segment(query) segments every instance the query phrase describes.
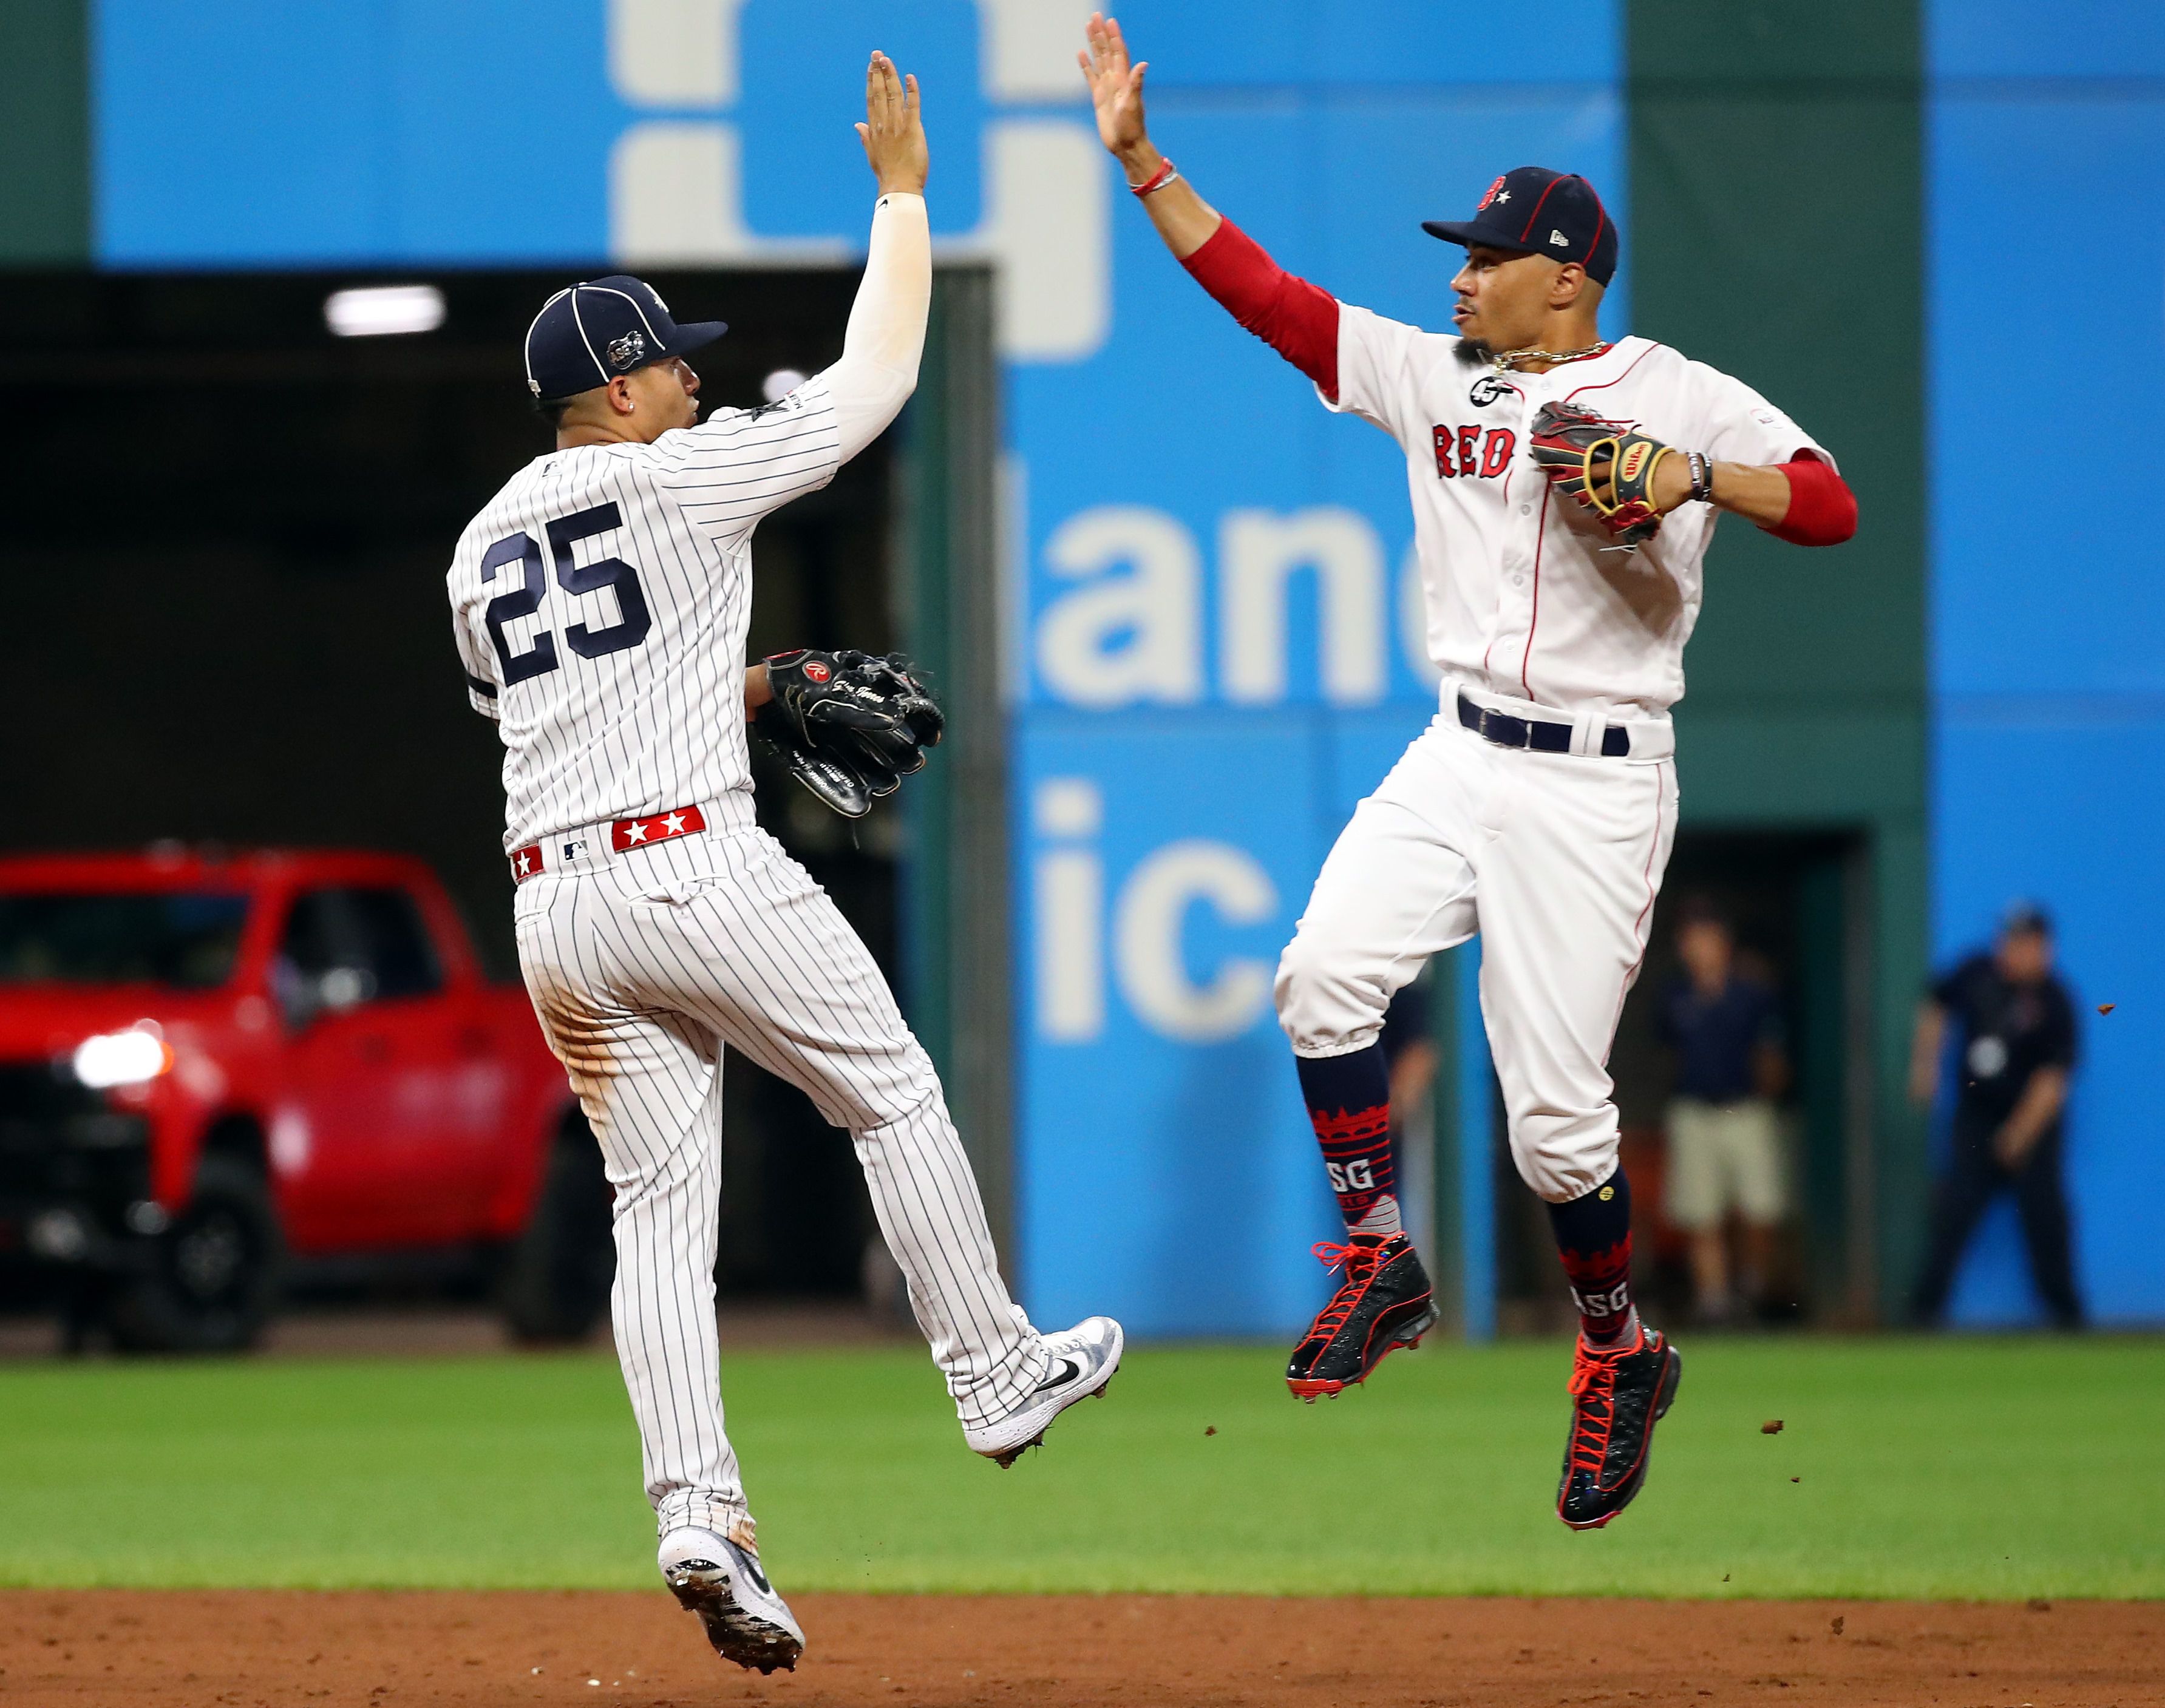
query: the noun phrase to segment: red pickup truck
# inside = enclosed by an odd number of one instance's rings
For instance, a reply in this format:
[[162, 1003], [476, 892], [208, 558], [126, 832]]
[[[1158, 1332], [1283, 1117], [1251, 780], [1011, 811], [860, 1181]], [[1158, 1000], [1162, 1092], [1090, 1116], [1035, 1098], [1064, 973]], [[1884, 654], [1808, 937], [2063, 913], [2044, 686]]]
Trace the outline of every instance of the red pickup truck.
[[514, 1333], [535, 1340], [582, 1335], [605, 1306], [612, 1269], [607, 1185], [596, 1148], [521, 989], [486, 980], [452, 903], [430, 871], [414, 859], [371, 853], [261, 851], [234, 855], [160, 845], [145, 853], [0, 858], [0, 1265], [127, 1350], [220, 1351], [250, 1345], [277, 1305], [284, 1259], [423, 1248], [482, 1247], [495, 1265], [500, 1303]]

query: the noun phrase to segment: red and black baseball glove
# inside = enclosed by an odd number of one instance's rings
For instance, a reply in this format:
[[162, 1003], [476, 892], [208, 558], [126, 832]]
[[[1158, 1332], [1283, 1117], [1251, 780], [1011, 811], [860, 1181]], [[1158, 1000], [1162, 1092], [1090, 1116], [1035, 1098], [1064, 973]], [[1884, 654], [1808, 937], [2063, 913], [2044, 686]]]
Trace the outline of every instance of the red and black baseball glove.
[[1613, 421], [1573, 403], [1550, 402], [1537, 411], [1533, 422], [1529, 455], [1554, 485], [1593, 513], [1604, 528], [1627, 549], [1635, 548], [1658, 533], [1662, 517], [1651, 499], [1651, 483], [1655, 470], [1672, 448], [1639, 431], [1632, 423]]

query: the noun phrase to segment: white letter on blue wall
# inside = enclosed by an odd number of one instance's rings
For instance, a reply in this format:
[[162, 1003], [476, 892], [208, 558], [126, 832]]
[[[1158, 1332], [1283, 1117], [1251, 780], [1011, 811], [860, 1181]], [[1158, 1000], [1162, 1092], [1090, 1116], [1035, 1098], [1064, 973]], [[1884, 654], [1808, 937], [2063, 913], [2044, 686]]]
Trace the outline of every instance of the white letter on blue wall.
[[1363, 516], [1346, 507], [1310, 507], [1282, 517], [1264, 510], [1241, 509], [1226, 512], [1220, 528], [1219, 565], [1222, 620], [1221, 675], [1225, 698], [1237, 703], [1275, 703], [1287, 697], [1287, 594], [1291, 572], [1310, 565], [1316, 570], [1320, 619], [1318, 653], [1324, 697], [1333, 705], [1366, 705], [1382, 699], [1386, 684], [1383, 553], [1373, 528]]
[[1184, 916], [1195, 901], [1208, 902], [1230, 924], [1256, 924], [1271, 918], [1277, 906], [1277, 892], [1267, 874], [1250, 854], [1237, 847], [1209, 839], [1185, 839], [1160, 848], [1139, 864], [1121, 889], [1114, 925], [1114, 956], [1120, 991], [1143, 1023], [1164, 1035], [1188, 1043], [1213, 1043], [1238, 1035], [1252, 1025], [1269, 1001], [1272, 968], [1263, 960], [1238, 956], [1225, 958], [1208, 984], [1198, 985], [1188, 977], [1183, 946]]
[[[1162, 511], [1141, 506], [1101, 506], [1077, 513], [1056, 529], [1045, 550], [1052, 573], [1070, 579], [1097, 578], [1056, 599], [1039, 619], [1037, 668], [1052, 694], [1074, 705], [1104, 707], [1146, 702], [1189, 703], [1201, 697], [1201, 567], [1195, 542], [1183, 524]], [[1126, 573], [1102, 574], [1125, 563]]]
[[[1101, 1035], [1105, 1020], [1103, 957], [1104, 872], [1102, 858], [1093, 846], [1040, 848], [1034, 859], [1035, 985], [1039, 1033], [1048, 1039], [1066, 1043], [1088, 1042]], [[1096, 783], [1080, 777], [1052, 777], [1039, 781], [1031, 797], [1034, 828], [1040, 839], [1094, 839], [1102, 828], [1103, 797]]]

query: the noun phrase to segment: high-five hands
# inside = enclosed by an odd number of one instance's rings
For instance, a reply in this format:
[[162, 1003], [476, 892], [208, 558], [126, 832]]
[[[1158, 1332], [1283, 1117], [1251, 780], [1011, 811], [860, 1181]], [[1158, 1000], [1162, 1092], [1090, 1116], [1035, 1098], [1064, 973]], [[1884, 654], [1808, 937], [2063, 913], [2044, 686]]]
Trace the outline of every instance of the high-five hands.
[[920, 118], [919, 86], [914, 75], [904, 78], [884, 54], [875, 50], [871, 55], [867, 74], [866, 97], [867, 121], [855, 126], [882, 194], [898, 192], [922, 194], [929, 174], [929, 150]]
[[1143, 91], [1148, 62], [1133, 61], [1117, 20], [1093, 13], [1086, 26], [1086, 50], [1078, 53], [1078, 62], [1089, 87], [1101, 141], [1122, 164], [1130, 187], [1140, 195], [1154, 226], [1175, 257], [1186, 260], [1213, 236], [1222, 223], [1217, 213], [1175, 171], [1150, 139], [1145, 121]]
[[1078, 51], [1077, 59], [1089, 87], [1099, 134], [1105, 147], [1130, 166], [1131, 180], [1141, 152], [1150, 149], [1144, 114], [1143, 88], [1148, 62], [1132, 62], [1118, 22], [1094, 12], [1086, 25], [1087, 50]]

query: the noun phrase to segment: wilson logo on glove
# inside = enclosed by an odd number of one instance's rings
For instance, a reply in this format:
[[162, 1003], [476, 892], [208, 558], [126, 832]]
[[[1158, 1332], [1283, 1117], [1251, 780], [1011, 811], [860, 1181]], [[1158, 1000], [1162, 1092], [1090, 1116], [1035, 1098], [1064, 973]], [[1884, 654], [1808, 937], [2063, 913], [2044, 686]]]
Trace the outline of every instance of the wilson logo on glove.
[[1652, 502], [1651, 486], [1657, 470], [1672, 448], [1639, 430], [1634, 423], [1608, 419], [1574, 403], [1543, 404], [1531, 423], [1530, 453], [1538, 467], [1557, 489], [1593, 513], [1604, 529], [1620, 543], [1616, 549], [1630, 550], [1654, 537], [1662, 525], [1662, 514]]

